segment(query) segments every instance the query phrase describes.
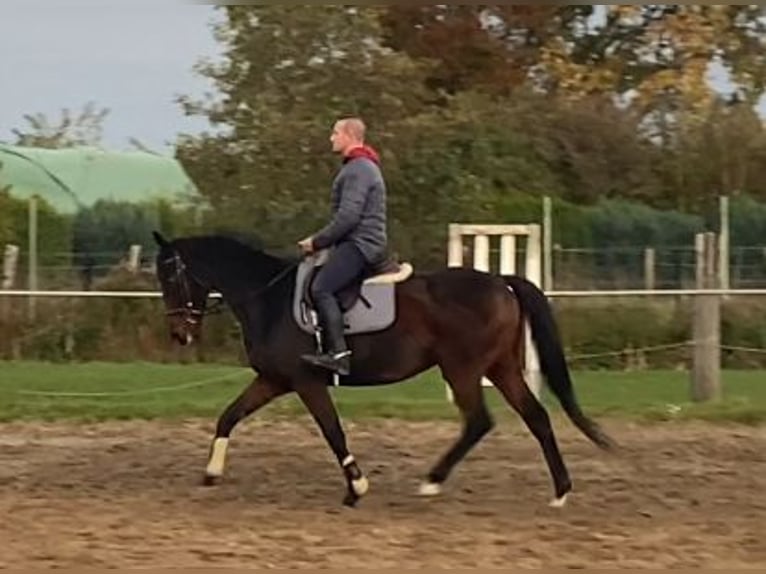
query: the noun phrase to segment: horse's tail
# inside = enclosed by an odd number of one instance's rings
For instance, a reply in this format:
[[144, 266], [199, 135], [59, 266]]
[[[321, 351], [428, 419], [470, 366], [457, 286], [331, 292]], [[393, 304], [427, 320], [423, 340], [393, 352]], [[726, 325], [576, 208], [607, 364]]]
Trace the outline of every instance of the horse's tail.
[[609, 450], [616, 446], [614, 442], [598, 425], [584, 414], [578, 404], [564, 355], [557, 326], [547, 298], [537, 286], [522, 277], [514, 276], [502, 276], [506, 283], [513, 291], [531, 327], [531, 334], [538, 352], [540, 366], [550, 388], [573, 423], [586, 436], [602, 449]]

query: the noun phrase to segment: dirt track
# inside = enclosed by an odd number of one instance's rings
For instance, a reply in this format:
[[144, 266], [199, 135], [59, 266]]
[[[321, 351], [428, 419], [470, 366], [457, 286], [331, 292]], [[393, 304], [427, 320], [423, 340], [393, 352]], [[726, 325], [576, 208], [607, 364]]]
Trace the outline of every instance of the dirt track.
[[199, 486], [213, 421], [178, 423], [113, 423], [83, 426], [63, 424], [0, 424], [0, 563], [2, 567], [98, 566], [107, 567], [165, 566], [316, 567], [543, 567], [766, 567], [766, 428], [717, 427], [700, 424], [638, 426], [614, 422], [606, 426], [627, 449], [624, 459], [610, 459], [558, 420], [555, 427], [576, 488], [564, 511], [547, 508], [551, 487], [538, 447], [526, 431], [515, 425], [501, 424], [459, 468], [440, 499], [421, 499], [414, 495], [422, 473], [454, 437], [458, 423], [367, 422], [347, 425], [351, 448], [371, 479], [371, 491], [356, 510], [341, 508], [342, 479], [311, 420], [293, 422], [245, 422], [232, 437], [227, 478], [212, 490]]

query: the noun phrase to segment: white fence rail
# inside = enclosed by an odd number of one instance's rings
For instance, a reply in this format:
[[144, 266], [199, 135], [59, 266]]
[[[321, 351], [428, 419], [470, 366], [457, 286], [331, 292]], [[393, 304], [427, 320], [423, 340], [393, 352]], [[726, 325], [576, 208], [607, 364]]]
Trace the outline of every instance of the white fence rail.
[[[734, 296], [766, 296], [766, 289], [715, 289], [708, 289], [622, 290], [556, 290], [545, 292], [549, 298], [572, 298], [629, 297], [689, 296], [705, 295]], [[56, 290], [0, 290], [0, 297], [51, 297], [74, 298], [78, 297], [89, 298], [161, 298], [161, 292], [157, 291], [78, 291]], [[211, 297], [218, 298], [221, 294], [211, 293]]]

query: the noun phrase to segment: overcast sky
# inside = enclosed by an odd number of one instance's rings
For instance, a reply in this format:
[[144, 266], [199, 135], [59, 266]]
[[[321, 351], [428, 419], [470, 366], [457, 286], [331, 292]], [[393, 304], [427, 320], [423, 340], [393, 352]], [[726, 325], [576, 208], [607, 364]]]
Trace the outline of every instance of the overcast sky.
[[208, 124], [184, 117], [174, 98], [177, 94], [202, 95], [212, 87], [191, 69], [200, 58], [217, 58], [220, 49], [213, 38], [211, 23], [220, 18], [212, 6], [172, 0], [135, 0], [120, 2], [113, 0], [0, 0], [0, 141], [10, 141], [12, 128], [24, 127], [23, 114], [40, 112], [52, 119], [60, 118], [60, 110], [65, 107], [79, 112], [88, 101], [111, 110], [104, 124], [104, 141], [109, 148], [128, 149], [130, 136], [159, 151], [168, 152], [168, 145], [179, 131], [197, 131]]
[[[23, 114], [42, 113], [52, 120], [60, 118], [60, 110], [65, 107], [79, 112], [88, 101], [111, 110], [104, 124], [104, 143], [111, 149], [128, 149], [130, 136], [159, 152], [167, 152], [179, 131], [196, 132], [207, 127], [205, 120], [185, 118], [173, 98], [180, 94], [201, 96], [212, 87], [191, 69], [201, 59], [217, 59], [220, 49], [213, 37], [211, 26], [220, 16], [212, 5], [177, 0], [0, 0], [0, 141], [10, 141], [11, 129], [25, 126]], [[721, 87], [720, 70], [715, 83]], [[762, 110], [766, 113], [766, 98]]]

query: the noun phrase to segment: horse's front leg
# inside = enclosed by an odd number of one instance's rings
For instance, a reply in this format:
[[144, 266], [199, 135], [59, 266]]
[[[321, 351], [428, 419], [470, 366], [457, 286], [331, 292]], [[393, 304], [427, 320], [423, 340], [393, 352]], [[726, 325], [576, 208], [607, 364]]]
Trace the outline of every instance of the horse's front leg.
[[344, 475], [347, 488], [343, 503], [348, 506], [354, 506], [362, 496], [367, 493], [369, 486], [368, 478], [361, 471], [358, 464], [348, 450], [344, 433], [336, 409], [326, 385], [322, 382], [307, 382], [296, 386], [296, 391], [304, 404], [319, 426], [326, 440], [336, 457]]
[[266, 405], [276, 398], [286, 393], [287, 389], [262, 377], [257, 377], [224, 411], [219, 417], [216, 428], [215, 436], [211, 444], [208, 463], [205, 473], [204, 484], [209, 486], [214, 484], [223, 476], [228, 445], [231, 432], [240, 421], [257, 410]]

